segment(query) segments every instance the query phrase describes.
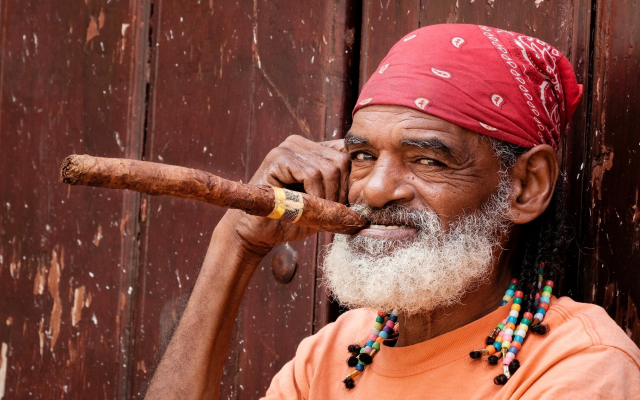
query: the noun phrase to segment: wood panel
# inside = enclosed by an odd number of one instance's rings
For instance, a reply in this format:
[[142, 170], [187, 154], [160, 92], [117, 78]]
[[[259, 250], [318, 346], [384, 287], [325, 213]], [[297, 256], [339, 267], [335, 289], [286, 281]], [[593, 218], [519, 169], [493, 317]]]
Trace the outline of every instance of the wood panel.
[[[355, 37], [354, 26], [347, 23], [348, 2], [302, 4], [295, 1], [245, 1], [231, 7], [222, 2], [154, 2], [151, 19], [150, 88], [148, 130], [144, 158], [152, 161], [183, 165], [210, 171], [230, 179], [247, 181], [269, 151], [292, 133], [317, 141], [341, 135], [350, 114], [344, 112], [343, 101], [353, 97], [347, 75]], [[142, 251], [140, 294], [136, 312], [135, 373], [132, 397], [141, 397], [161, 352], [161, 343], [179, 316], [183, 295], [189, 291], [206, 250], [212, 230], [223, 214], [223, 210], [176, 199], [143, 197], [142, 202]], [[262, 264], [251, 282], [238, 318], [221, 385], [221, 398], [255, 398], [264, 393], [272, 377], [294, 354], [297, 344], [312, 332], [314, 325], [314, 297], [316, 293], [316, 241], [314, 237], [289, 246], [297, 253], [298, 267], [292, 282], [285, 284], [277, 283], [271, 272], [272, 255]]]
[[0, 106], [0, 196], [2, 203], [0, 214], [0, 368], [0, 398], [71, 398], [75, 399], [124, 397], [127, 382], [129, 306], [136, 267], [137, 196], [127, 193], [85, 188], [72, 188], [58, 182], [58, 169], [63, 157], [74, 152], [115, 157], [136, 157], [141, 149], [139, 130], [144, 98], [134, 84], [140, 62], [140, 3], [136, 0], [116, 2], [98, 0], [70, 3], [62, 7], [53, 2], [19, 1], [2, 1], [1, 25]]
[[585, 267], [584, 294], [585, 300], [601, 304], [634, 341], [640, 345], [640, 322], [637, 309], [640, 302], [640, 140], [640, 3], [636, 0], [610, 0], [599, 2], [596, 12], [595, 43], [593, 61], [593, 91], [591, 95], [592, 106], [590, 111], [591, 123], [587, 139], [590, 150], [585, 168], [589, 178], [585, 186], [584, 223], [585, 227], [583, 263]]

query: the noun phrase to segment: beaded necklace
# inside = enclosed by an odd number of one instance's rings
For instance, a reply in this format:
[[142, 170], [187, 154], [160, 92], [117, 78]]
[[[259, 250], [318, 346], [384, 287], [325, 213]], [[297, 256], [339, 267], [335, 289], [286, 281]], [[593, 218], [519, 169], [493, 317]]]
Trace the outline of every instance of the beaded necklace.
[[[543, 334], [546, 330], [541, 324], [548, 309], [551, 295], [554, 285], [554, 281], [548, 280], [542, 285], [544, 274], [544, 263], [541, 263], [538, 274], [537, 294], [535, 288], [530, 295], [533, 299], [533, 308], [538, 307], [534, 316], [531, 312], [524, 312], [520, 319], [524, 294], [523, 290], [518, 290], [518, 280], [513, 278], [500, 303], [500, 308], [513, 299], [508, 316], [499, 323], [486, 339], [486, 348], [470, 351], [470, 358], [479, 359], [484, 355], [489, 355], [488, 363], [495, 366], [502, 357], [503, 374], [497, 376], [494, 380], [495, 385], [504, 385], [520, 366], [515, 356], [521, 349], [530, 327]], [[354, 344], [349, 346], [348, 350], [351, 355], [346, 362], [349, 366], [355, 368], [343, 381], [347, 390], [355, 387], [354, 378], [364, 372], [366, 366], [372, 363], [374, 355], [381, 350], [382, 341], [397, 337], [399, 329], [397, 310], [385, 310], [379, 311], [369, 337], [364, 346]]]

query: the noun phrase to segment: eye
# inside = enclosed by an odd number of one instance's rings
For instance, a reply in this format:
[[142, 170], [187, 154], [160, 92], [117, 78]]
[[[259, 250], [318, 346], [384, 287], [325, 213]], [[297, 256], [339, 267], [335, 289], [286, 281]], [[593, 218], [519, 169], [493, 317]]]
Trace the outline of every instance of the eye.
[[418, 160], [418, 163], [422, 165], [437, 166], [443, 166], [444, 164], [436, 160], [428, 158], [422, 158]]
[[364, 161], [371, 160], [375, 157], [367, 153], [360, 151], [356, 152], [354, 152], [350, 154], [350, 156], [351, 160], [356, 161]]

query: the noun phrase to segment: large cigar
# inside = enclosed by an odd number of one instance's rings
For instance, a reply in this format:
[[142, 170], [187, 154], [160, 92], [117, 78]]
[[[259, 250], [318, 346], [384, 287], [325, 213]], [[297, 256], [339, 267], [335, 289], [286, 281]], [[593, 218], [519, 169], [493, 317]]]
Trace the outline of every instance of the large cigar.
[[164, 195], [197, 200], [227, 208], [240, 209], [249, 214], [277, 219], [335, 233], [354, 233], [363, 228], [366, 222], [362, 216], [344, 205], [302, 193], [266, 185], [249, 185], [227, 180], [204, 171], [182, 167], [136, 160], [95, 157], [87, 155], [69, 155], [62, 163], [60, 175], [62, 182], [69, 184], [131, 190], [150, 195]]

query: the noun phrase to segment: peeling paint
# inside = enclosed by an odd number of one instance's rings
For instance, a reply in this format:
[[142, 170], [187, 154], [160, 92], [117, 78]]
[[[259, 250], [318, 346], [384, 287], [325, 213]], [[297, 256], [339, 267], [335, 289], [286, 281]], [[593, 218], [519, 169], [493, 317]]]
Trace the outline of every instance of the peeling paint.
[[49, 271], [48, 282], [48, 290], [54, 300], [54, 304], [51, 312], [48, 335], [51, 337], [50, 349], [53, 351], [60, 332], [60, 327], [62, 310], [62, 306], [59, 293], [59, 285], [61, 269], [61, 265], [58, 261], [58, 256], [56, 250], [53, 250], [51, 264]]
[[89, 24], [87, 29], [86, 40], [87, 43], [97, 36], [99, 35], [98, 25], [96, 20], [92, 15], [90, 18]]
[[76, 288], [74, 294], [74, 301], [73, 306], [71, 312], [72, 322], [72, 326], [76, 326], [80, 322], [82, 313], [82, 309], [85, 303], [85, 286], [81, 286]]
[[21, 266], [21, 261], [19, 260], [16, 262], [15, 260], [10, 263], [10, 274], [13, 279], [19, 279]]
[[603, 144], [600, 154], [595, 158], [592, 164], [592, 187], [594, 187], [597, 193], [598, 200], [602, 200], [601, 187], [604, 173], [612, 168], [613, 164], [614, 153], [613, 149], [608, 148]]
[[3, 342], [0, 349], [0, 399], [4, 398], [5, 391], [6, 377], [8, 361], [7, 355], [8, 347], [7, 343]]
[[103, 237], [102, 232], [102, 228], [100, 224], [97, 229], [97, 232], [94, 234], [93, 243], [96, 247], [98, 247], [100, 243], [100, 241]]
[[46, 276], [47, 272], [46, 270], [46, 266], [42, 264], [39, 259], [36, 274], [34, 279], [34, 283], [33, 294], [36, 295], [41, 295], [44, 293], [44, 289], [46, 281]]

